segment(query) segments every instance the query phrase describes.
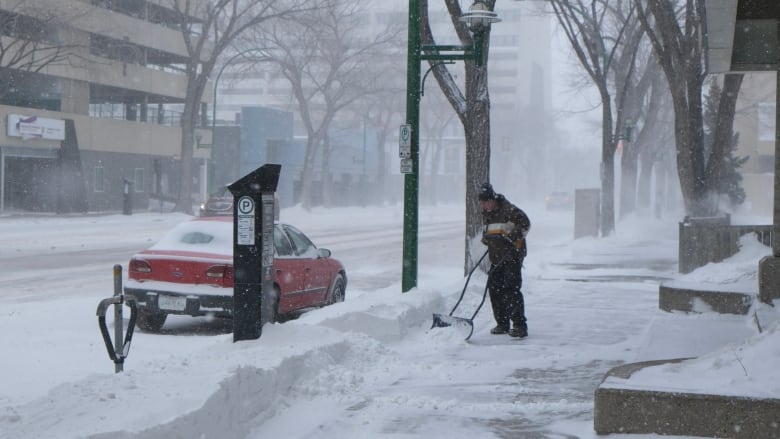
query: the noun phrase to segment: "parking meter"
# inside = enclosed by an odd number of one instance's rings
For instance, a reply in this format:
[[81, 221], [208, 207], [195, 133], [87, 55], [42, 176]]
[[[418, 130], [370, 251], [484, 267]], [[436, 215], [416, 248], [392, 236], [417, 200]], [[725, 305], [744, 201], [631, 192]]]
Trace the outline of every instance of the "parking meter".
[[123, 215], [132, 215], [132, 190], [134, 182], [123, 177]]
[[273, 244], [274, 222], [274, 194], [277, 187], [281, 166], [277, 164], [265, 164], [228, 186], [234, 197], [233, 210], [234, 217], [233, 232], [234, 291], [233, 298], [233, 341], [256, 339], [261, 336], [262, 325], [272, 319], [275, 314], [275, 305], [273, 284], [274, 278], [274, 248]]

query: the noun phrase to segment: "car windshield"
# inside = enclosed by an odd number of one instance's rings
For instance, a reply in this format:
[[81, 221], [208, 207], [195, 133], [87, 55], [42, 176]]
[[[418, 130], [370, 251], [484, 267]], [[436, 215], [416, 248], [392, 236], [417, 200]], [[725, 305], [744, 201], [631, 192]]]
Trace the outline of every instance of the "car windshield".
[[292, 242], [297, 256], [313, 258], [317, 258], [317, 248], [304, 234], [297, 229], [289, 225], [285, 225], [284, 229]]

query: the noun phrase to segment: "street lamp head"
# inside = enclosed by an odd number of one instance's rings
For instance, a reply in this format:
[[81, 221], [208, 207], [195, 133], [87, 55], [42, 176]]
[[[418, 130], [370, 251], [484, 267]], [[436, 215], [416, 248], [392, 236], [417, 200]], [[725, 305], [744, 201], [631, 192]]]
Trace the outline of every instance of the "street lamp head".
[[466, 23], [472, 33], [476, 34], [487, 31], [490, 27], [492, 23], [502, 21], [497, 16], [497, 14], [489, 9], [488, 5], [482, 0], [475, 0], [473, 4], [469, 7], [469, 11], [461, 16], [459, 20]]
[[627, 119], [625, 123], [625, 139], [629, 142], [633, 141], [632, 140], [632, 134], [634, 126], [634, 121], [633, 123], [632, 119]]

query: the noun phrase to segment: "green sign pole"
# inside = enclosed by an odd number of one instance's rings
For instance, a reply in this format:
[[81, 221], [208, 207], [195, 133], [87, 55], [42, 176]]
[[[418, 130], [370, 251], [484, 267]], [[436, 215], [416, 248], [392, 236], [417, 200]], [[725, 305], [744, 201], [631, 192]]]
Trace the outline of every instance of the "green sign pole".
[[419, 126], [420, 82], [421, 70], [420, 63], [420, 9], [418, 0], [409, 0], [408, 33], [407, 84], [406, 109], [406, 122], [411, 128], [410, 139], [412, 168], [410, 173], [405, 174], [404, 183], [404, 215], [403, 238], [402, 284], [402, 292], [407, 292], [417, 285], [418, 248], [419, 160]]

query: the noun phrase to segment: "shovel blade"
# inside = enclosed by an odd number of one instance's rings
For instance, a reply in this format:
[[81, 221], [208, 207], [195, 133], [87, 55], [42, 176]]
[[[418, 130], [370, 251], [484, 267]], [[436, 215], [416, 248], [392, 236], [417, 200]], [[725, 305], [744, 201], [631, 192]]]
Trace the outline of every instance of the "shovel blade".
[[468, 331], [468, 333], [465, 340], [468, 340], [471, 336], [473, 332], [473, 324], [472, 320], [464, 318], [440, 314], [433, 314], [433, 323], [431, 328], [442, 327], [454, 327]]

